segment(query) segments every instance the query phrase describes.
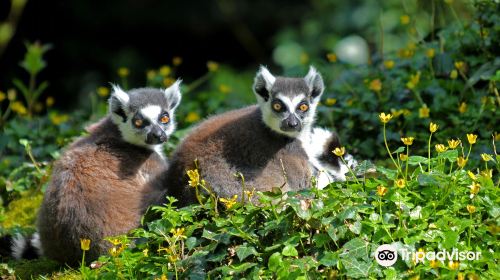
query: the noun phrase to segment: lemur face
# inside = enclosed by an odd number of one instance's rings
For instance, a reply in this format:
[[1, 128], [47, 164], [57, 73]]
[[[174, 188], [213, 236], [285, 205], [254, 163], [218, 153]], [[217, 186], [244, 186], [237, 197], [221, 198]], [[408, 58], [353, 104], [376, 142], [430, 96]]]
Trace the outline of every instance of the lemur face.
[[257, 97], [259, 105], [261, 109], [264, 123], [272, 130], [280, 134], [295, 138], [300, 136], [303, 131], [309, 131], [315, 116], [316, 107], [324, 88], [323, 80], [318, 72], [311, 66], [309, 72], [304, 78], [274, 77], [265, 67], [261, 67], [255, 78], [254, 87], [254, 91]]
[[126, 92], [115, 85], [110, 100], [110, 112], [113, 120], [118, 126], [124, 140], [132, 144], [147, 147], [154, 147], [163, 143], [167, 140], [170, 134], [175, 130], [174, 111], [180, 102], [181, 98], [179, 80], [170, 87], [164, 90], [149, 88], [136, 89]]

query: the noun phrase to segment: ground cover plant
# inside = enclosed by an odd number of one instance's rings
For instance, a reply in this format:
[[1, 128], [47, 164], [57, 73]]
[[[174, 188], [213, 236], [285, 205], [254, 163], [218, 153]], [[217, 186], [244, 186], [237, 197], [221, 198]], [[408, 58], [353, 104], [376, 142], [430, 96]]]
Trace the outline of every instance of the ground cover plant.
[[[143, 227], [128, 235], [110, 238], [113, 248], [96, 262], [76, 268], [62, 267], [48, 260], [16, 261], [4, 259], [0, 266], [0, 275], [8, 279], [52, 278], [117, 279], [212, 279], [216, 278], [277, 279], [402, 279], [496, 279], [500, 277], [499, 259], [500, 209], [499, 187], [500, 158], [497, 151], [499, 132], [500, 30], [499, 5], [493, 1], [476, 1], [471, 20], [453, 18], [447, 26], [438, 29], [429, 24], [429, 36], [421, 35], [412, 14], [399, 14], [398, 29], [409, 38], [399, 49], [389, 52], [378, 51], [371, 56], [368, 64], [356, 65], [342, 61], [340, 53], [316, 46], [316, 42], [327, 42], [327, 32], [314, 40], [302, 37], [300, 30], [284, 31], [277, 44], [288, 53], [296, 51], [290, 40], [304, 42], [295, 64], [284, 58], [276, 60], [286, 75], [302, 75], [311, 63], [323, 74], [327, 86], [318, 115], [318, 125], [337, 129], [345, 146], [332, 152], [341, 157], [348, 152], [361, 160], [359, 166], [349, 172], [348, 181], [333, 183], [323, 190], [313, 189], [284, 194], [278, 187], [267, 193], [257, 193], [242, 186], [241, 196], [225, 199], [215, 197], [196, 170], [189, 170], [190, 185], [200, 190], [199, 204], [179, 209], [172, 197], [166, 205], [154, 207], [144, 216]], [[52, 107], [56, 100], [45, 93], [48, 83], [38, 80], [38, 75], [50, 62], [43, 57], [51, 48], [41, 43], [27, 43], [26, 55], [20, 64], [28, 76], [14, 80], [11, 88], [0, 89], [0, 198], [0, 234], [34, 232], [34, 217], [50, 176], [52, 161], [58, 158], [60, 149], [83, 133], [82, 127], [105, 114], [109, 88], [103, 85], [90, 95], [89, 109], [62, 113]], [[206, 74], [183, 87], [184, 97], [178, 113], [180, 128], [165, 149], [170, 152], [190, 127], [203, 117], [254, 102], [251, 87], [253, 71], [239, 73], [225, 65], [209, 60]], [[146, 72], [146, 85], [164, 87], [175, 81], [182, 58], [175, 56], [169, 64]], [[452, 249], [482, 253], [478, 260], [419, 261], [418, 255]], [[400, 253], [409, 252], [411, 256], [388, 267], [380, 266], [374, 258], [378, 245], [392, 244]], [[130, 87], [127, 77], [135, 69], [117, 68], [117, 77], [124, 88]], [[309, 25], [320, 24], [326, 15], [319, 13]], [[443, 1], [443, 5], [454, 15], [453, 1]], [[82, 252], [88, 248], [88, 241], [82, 237]], [[382, 31], [379, 44], [383, 44], [384, 36]]]

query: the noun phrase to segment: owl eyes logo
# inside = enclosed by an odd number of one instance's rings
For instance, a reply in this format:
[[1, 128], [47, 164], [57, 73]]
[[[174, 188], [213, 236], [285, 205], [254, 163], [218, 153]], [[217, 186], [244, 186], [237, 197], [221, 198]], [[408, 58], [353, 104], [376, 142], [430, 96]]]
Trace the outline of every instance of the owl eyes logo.
[[397, 251], [393, 246], [388, 244], [384, 244], [384, 245], [379, 246], [375, 252], [374, 256], [378, 264], [386, 267], [391, 266], [397, 261]]

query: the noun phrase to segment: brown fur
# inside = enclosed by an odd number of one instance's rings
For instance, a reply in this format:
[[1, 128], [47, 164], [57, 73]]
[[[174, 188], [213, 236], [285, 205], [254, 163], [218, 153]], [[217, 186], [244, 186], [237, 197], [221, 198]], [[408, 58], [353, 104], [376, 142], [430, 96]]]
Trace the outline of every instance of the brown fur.
[[154, 151], [124, 142], [116, 125], [108, 117], [88, 128], [90, 135], [81, 138], [69, 146], [54, 166], [51, 182], [46, 192], [39, 214], [37, 224], [40, 235], [44, 255], [63, 263], [74, 264], [81, 260], [80, 238], [87, 238], [91, 240], [90, 250], [86, 254], [86, 259], [90, 261], [107, 252], [110, 243], [102, 239], [107, 236], [123, 234], [139, 226], [141, 216], [149, 205], [156, 203], [163, 195], [162, 186], [147, 183], [149, 179], [165, 171], [167, 166], [165, 160]]
[[[195, 169], [194, 161], [198, 160], [201, 176], [220, 197], [230, 197], [236, 194], [241, 198], [242, 188], [241, 178], [234, 176], [237, 172], [243, 173], [247, 190], [267, 191], [274, 187], [283, 187], [283, 191], [303, 189], [309, 187], [311, 174], [307, 156], [301, 145], [300, 140], [286, 137], [273, 132], [263, 123], [260, 109], [256, 105], [245, 108], [228, 112], [211, 118], [200, 124], [178, 147], [171, 160], [168, 172], [164, 175], [169, 194], [176, 197], [182, 206], [195, 202], [194, 188], [188, 186], [187, 170]], [[286, 173], [286, 181], [284, 178], [283, 167]]]

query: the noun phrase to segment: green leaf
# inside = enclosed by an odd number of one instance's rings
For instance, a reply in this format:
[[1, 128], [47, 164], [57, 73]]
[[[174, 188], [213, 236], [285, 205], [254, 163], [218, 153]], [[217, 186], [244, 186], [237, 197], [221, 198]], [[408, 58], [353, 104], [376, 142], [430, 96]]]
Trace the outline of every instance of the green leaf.
[[282, 253], [282, 255], [287, 256], [298, 256], [298, 252], [295, 248], [295, 247], [291, 245], [287, 245], [283, 248]]
[[339, 259], [338, 253], [334, 252], [327, 252], [329, 251], [325, 252], [324, 256], [320, 258], [319, 262], [323, 265], [329, 267], [336, 266], [338, 262], [338, 257]]
[[450, 162], [455, 162], [457, 160], [458, 156], [458, 150], [448, 150], [444, 152], [439, 154], [437, 158], [440, 159], [446, 159]]
[[342, 247], [342, 251], [340, 255], [341, 258], [365, 258], [369, 256], [369, 249], [368, 247], [369, 243], [364, 240], [360, 238], [354, 238], [348, 242]]
[[236, 253], [240, 261], [242, 261], [251, 255], [257, 256], [259, 255], [255, 248], [252, 246], [244, 245], [242, 245], [236, 248]]
[[397, 171], [398, 170], [394, 170], [379, 166], [378, 167], [377, 165], [376, 170], [384, 175], [389, 179], [394, 180], [396, 179]]
[[413, 166], [418, 165], [426, 165], [429, 159], [421, 156], [410, 156], [408, 159], [408, 164]]
[[442, 243], [441, 243], [444, 248], [446, 249], [450, 249], [454, 247], [458, 243], [459, 239], [459, 233], [455, 231], [447, 231], [445, 232], [444, 233], [444, 239]]
[[187, 250], [192, 250], [196, 245], [196, 241], [198, 240], [194, 237], [190, 237], [188, 238], [187, 238], [185, 242], [186, 246], [189, 249]]
[[282, 265], [283, 261], [280, 253], [279, 252], [275, 252], [275, 253], [271, 255], [268, 261], [268, 267], [270, 271], [276, 272]]
[[361, 261], [355, 258], [346, 258], [348, 259], [343, 259], [342, 262], [344, 264], [346, 271], [346, 273], [348, 277], [357, 278], [369, 278], [366, 276], [368, 276], [370, 269], [373, 265], [373, 262], [363, 261]]
[[400, 147], [396, 150], [391, 153], [394, 154], [401, 153], [405, 151], [405, 147], [403, 146], [401, 147]]

